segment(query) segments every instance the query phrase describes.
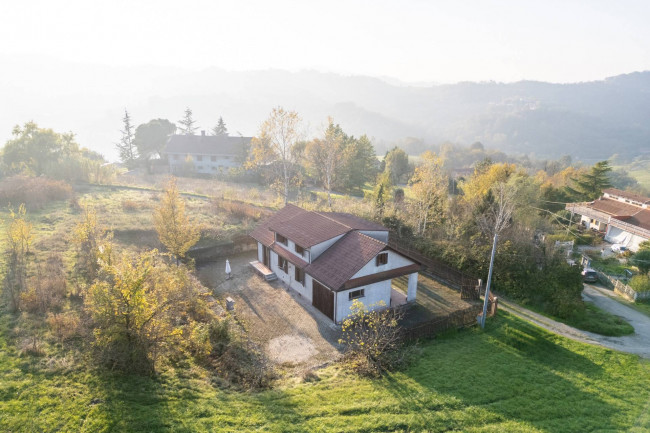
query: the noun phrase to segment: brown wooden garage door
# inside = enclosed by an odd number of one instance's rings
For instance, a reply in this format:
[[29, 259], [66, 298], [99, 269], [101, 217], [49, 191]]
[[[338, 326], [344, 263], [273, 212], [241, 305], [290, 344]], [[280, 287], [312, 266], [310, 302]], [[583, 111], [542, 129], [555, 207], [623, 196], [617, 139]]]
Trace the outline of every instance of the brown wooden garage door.
[[312, 304], [319, 310], [332, 320], [334, 320], [334, 293], [324, 286], [317, 282], [318, 281], [312, 280], [313, 295], [313, 299]]

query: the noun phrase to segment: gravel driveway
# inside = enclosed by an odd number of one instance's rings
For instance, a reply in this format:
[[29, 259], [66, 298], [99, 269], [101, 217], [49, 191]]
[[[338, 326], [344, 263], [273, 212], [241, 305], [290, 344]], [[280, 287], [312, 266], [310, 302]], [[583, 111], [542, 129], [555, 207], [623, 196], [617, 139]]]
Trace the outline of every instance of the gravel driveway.
[[538, 314], [513, 303], [499, 299], [499, 307], [552, 332], [577, 341], [598, 345], [620, 351], [639, 355], [650, 360], [650, 317], [643, 314], [613, 299], [616, 295], [600, 288], [584, 284], [583, 299], [610, 313], [621, 317], [629, 322], [635, 328], [635, 334], [619, 337], [611, 337], [580, 330]]

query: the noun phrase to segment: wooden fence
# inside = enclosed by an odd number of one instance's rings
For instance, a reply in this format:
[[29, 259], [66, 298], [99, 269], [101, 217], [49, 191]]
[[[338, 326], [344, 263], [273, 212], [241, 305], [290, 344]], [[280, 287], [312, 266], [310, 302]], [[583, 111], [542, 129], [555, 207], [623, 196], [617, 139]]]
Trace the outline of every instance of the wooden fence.
[[452, 312], [444, 316], [439, 317], [427, 322], [422, 323], [409, 328], [404, 328], [402, 332], [403, 338], [408, 341], [423, 338], [429, 338], [452, 329], [459, 329], [477, 324], [477, 316], [482, 313], [482, 305], [473, 305], [465, 309]]
[[425, 272], [433, 278], [460, 292], [462, 300], [476, 300], [480, 299], [480, 295], [484, 292], [484, 288], [479, 286], [479, 279], [468, 275], [458, 270], [451, 267], [441, 260], [425, 256], [410, 243], [399, 239], [395, 233], [391, 233], [388, 245], [389, 247], [406, 256], [412, 258], [422, 264]]

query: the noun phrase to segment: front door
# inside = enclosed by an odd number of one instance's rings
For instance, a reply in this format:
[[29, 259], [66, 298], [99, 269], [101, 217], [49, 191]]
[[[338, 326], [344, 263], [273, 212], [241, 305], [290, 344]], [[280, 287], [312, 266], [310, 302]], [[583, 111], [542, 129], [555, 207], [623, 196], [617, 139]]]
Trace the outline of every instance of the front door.
[[326, 287], [314, 280], [313, 279], [312, 284], [313, 292], [312, 290], [313, 298], [312, 304], [329, 318], [334, 320], [334, 293]]
[[269, 248], [265, 246], [263, 246], [263, 265], [270, 269], [270, 257]]

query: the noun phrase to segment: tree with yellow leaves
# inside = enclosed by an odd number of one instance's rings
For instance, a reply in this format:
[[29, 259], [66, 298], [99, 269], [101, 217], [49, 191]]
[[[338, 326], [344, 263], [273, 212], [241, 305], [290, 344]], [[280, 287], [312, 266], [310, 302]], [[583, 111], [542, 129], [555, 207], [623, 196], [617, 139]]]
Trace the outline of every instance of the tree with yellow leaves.
[[21, 204], [16, 212], [11, 206], [9, 209], [11, 218], [6, 230], [7, 238], [9, 247], [8, 252], [8, 260], [5, 286], [9, 292], [10, 304], [11, 311], [16, 311], [19, 307], [20, 293], [25, 289], [27, 277], [27, 262], [30, 246], [33, 239], [32, 224], [25, 219], [26, 211], [25, 205]]
[[425, 233], [429, 223], [438, 220], [442, 217], [446, 195], [448, 180], [443, 171], [443, 160], [431, 152], [427, 151], [421, 155], [421, 164], [415, 168], [414, 174], [409, 181], [413, 198], [410, 202], [412, 212], [415, 218], [416, 233], [421, 235]]
[[160, 206], [154, 211], [154, 224], [161, 242], [176, 259], [177, 263], [184, 258], [188, 250], [197, 243], [200, 237], [200, 227], [191, 222], [185, 211], [185, 203], [181, 198], [177, 186], [175, 178], [170, 178], [164, 191]]

